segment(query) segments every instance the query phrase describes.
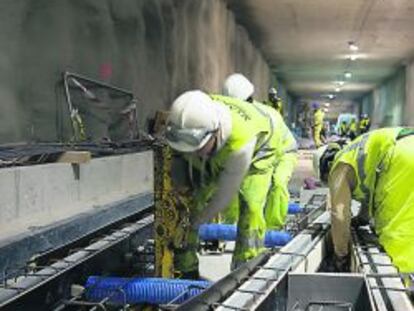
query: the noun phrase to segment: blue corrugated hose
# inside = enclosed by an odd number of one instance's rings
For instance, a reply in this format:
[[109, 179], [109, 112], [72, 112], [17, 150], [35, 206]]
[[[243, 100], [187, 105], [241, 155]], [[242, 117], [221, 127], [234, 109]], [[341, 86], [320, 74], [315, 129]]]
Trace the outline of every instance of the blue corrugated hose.
[[289, 203], [288, 206], [288, 214], [297, 214], [303, 211], [302, 210], [302, 209], [299, 203]]
[[90, 276], [86, 283], [86, 296], [89, 301], [98, 302], [110, 296], [110, 302], [117, 305], [131, 304], [131, 305], [147, 303], [156, 305], [165, 304], [174, 301], [175, 304], [180, 304], [191, 297], [198, 295], [212, 283], [204, 281], [173, 279], [151, 278], [126, 278]]
[[[200, 240], [209, 241], [214, 240], [231, 241], [235, 241], [237, 236], [237, 225], [221, 224], [216, 224], [204, 224], [199, 227], [199, 236]], [[265, 246], [268, 247], [282, 246], [287, 244], [292, 238], [292, 237], [289, 233], [280, 231], [267, 231], [265, 237]]]

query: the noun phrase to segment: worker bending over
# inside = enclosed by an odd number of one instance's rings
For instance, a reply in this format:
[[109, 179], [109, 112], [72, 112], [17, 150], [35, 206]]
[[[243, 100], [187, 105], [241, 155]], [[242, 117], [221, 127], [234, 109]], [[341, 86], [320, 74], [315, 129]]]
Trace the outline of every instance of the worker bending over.
[[348, 265], [350, 237], [351, 207], [351, 200], [355, 199], [361, 203], [361, 211], [355, 223], [368, 223], [368, 219], [373, 219], [375, 224], [375, 231], [378, 235], [380, 243], [391, 258], [394, 264], [402, 273], [410, 273], [414, 272], [414, 173], [414, 128], [385, 128], [370, 132], [359, 137], [341, 150], [338, 144], [330, 145], [320, 148], [315, 155], [315, 165], [322, 181], [327, 181], [330, 189], [332, 209], [332, 233], [335, 255], [335, 266], [338, 271], [345, 270]]
[[225, 209], [236, 194], [239, 196], [240, 208], [238, 219], [238, 234], [233, 257], [232, 268], [238, 267], [242, 263], [256, 256], [264, 250], [264, 239], [266, 228], [263, 210], [268, 194], [274, 168], [275, 149], [269, 145], [274, 130], [270, 124], [269, 117], [260, 113], [255, 107], [248, 103], [233, 98], [222, 96], [210, 96], [200, 91], [188, 91], [178, 97], [174, 102], [171, 109], [166, 132], [166, 137], [169, 144], [173, 149], [186, 154], [197, 163], [196, 159], [201, 159], [201, 175], [205, 172], [211, 173], [209, 181], [215, 185], [214, 191], [205, 192], [212, 187], [204, 187], [203, 182], [195, 186], [194, 201], [197, 202], [191, 212], [191, 218], [192, 230], [188, 237], [186, 248], [175, 253], [175, 264], [177, 269], [182, 272], [184, 278], [198, 278], [198, 260], [196, 252], [198, 247], [197, 232], [199, 225], [209, 221]]
[[313, 134], [315, 145], [317, 148], [321, 146], [322, 146], [321, 136], [321, 132], [323, 127], [324, 121], [324, 113], [320, 107], [321, 106], [317, 103], [313, 103], [312, 108], [313, 106], [314, 111], [313, 116]]
[[371, 124], [370, 118], [369, 118], [367, 114], [362, 114], [359, 123], [359, 130], [360, 134], [363, 134], [368, 132], [370, 128]]
[[[273, 161], [273, 171], [269, 194], [264, 211], [267, 228], [271, 230], [278, 230], [285, 224], [288, 208], [289, 199], [288, 184], [297, 162], [297, 144], [295, 139], [283, 120], [280, 114], [273, 108], [253, 100], [254, 86], [244, 75], [237, 73], [229, 76], [224, 83], [223, 94], [251, 103], [259, 113], [269, 116], [273, 133], [268, 143], [268, 148], [275, 150], [275, 157]], [[231, 208], [234, 209], [237, 205], [237, 201]]]

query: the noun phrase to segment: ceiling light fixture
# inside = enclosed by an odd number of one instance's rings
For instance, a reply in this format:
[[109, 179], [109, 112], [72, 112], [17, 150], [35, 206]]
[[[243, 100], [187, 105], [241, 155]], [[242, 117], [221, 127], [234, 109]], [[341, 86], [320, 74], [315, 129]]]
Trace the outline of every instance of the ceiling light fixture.
[[345, 78], [350, 79], [352, 77], [352, 73], [349, 71], [345, 71], [344, 74]]
[[354, 43], [356, 42], [350, 41], [349, 40], [348, 45], [350, 50], [354, 52], [358, 51], [359, 49], [359, 47]]

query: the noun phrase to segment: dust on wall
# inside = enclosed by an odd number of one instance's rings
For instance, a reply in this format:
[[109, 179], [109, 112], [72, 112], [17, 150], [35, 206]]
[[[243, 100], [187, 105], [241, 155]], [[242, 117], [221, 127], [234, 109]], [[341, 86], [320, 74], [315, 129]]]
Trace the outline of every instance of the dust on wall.
[[0, 143], [23, 141], [45, 141], [68, 140], [72, 135], [62, 85], [62, 72], [67, 71], [75, 72], [131, 90], [139, 99], [139, 126], [143, 127], [148, 117], [152, 117], [156, 110], [168, 108], [174, 98], [183, 91], [194, 88], [201, 88], [210, 92], [220, 92], [224, 77], [233, 72], [241, 72], [250, 78], [256, 86], [258, 98], [264, 98], [271, 79], [270, 70], [262, 56], [251, 42], [245, 30], [235, 23], [235, 19], [223, 0], [63, 0], [56, 1], [43, 0], [2, 0], [0, 7]]

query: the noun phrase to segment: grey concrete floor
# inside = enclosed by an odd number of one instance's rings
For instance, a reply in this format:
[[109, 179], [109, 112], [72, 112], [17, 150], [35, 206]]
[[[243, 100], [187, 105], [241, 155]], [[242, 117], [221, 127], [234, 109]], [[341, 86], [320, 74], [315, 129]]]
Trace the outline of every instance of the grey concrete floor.
[[226, 244], [225, 253], [208, 253], [199, 255], [200, 265], [200, 274], [202, 278], [208, 280], [216, 282], [223, 277], [231, 272], [232, 251], [234, 250], [235, 242], [227, 242]]

